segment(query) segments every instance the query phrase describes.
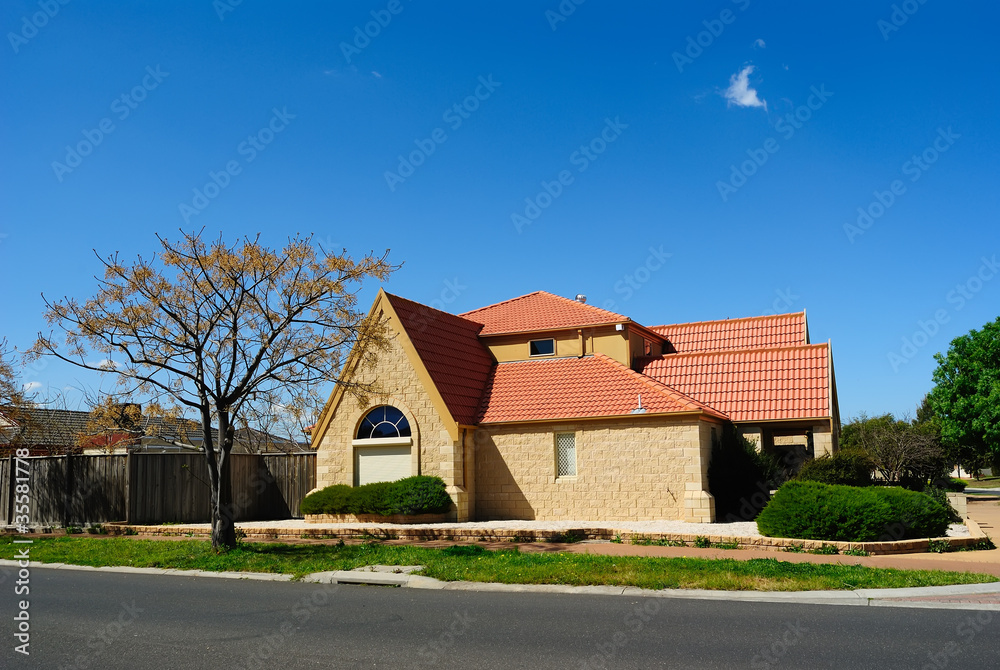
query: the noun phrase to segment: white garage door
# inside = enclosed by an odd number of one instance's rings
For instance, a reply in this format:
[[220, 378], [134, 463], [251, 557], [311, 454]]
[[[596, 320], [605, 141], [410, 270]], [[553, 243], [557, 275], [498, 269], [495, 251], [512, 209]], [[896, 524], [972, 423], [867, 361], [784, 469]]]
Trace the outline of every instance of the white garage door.
[[356, 448], [355, 470], [356, 476], [356, 486], [374, 482], [393, 481], [411, 476], [411, 446], [374, 446]]

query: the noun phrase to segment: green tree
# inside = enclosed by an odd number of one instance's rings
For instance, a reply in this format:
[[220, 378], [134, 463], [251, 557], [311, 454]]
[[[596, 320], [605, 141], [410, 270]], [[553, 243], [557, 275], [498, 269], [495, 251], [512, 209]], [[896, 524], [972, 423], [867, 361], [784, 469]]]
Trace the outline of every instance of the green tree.
[[939, 438], [932, 428], [897, 419], [891, 413], [873, 418], [863, 413], [841, 427], [841, 449], [845, 452], [861, 452], [871, 461], [879, 477], [887, 482], [919, 488], [942, 477], [947, 469], [947, 458]]
[[394, 270], [384, 256], [369, 255], [356, 261], [345, 254], [317, 254], [310, 238], [293, 238], [279, 251], [264, 247], [256, 237], [228, 245], [220, 238], [207, 245], [198, 234], [185, 233], [178, 243], [158, 237], [161, 248], [152, 258], [126, 263], [115, 254], [103, 259], [104, 273], [94, 297], [82, 302], [72, 298], [47, 303], [47, 320], [64, 333], [64, 345], [40, 333], [31, 353], [51, 355], [80, 367], [117, 376], [120, 398], [143, 397], [196, 414], [202, 433], [202, 449], [209, 469], [213, 546], [217, 550], [236, 546], [229, 457], [237, 428], [253, 407], [287, 403], [304, 389], [320, 383], [337, 383], [364, 402], [376, 387], [345, 381], [344, 362], [354, 346], [360, 353], [351, 364], [370, 367], [388, 342], [386, 325], [376, 316], [370, 318], [357, 309], [357, 294], [366, 279], [382, 280]]
[[942, 438], [946, 444], [957, 445], [968, 453], [983, 459], [991, 459], [996, 465], [1000, 459], [1000, 317], [978, 331], [974, 330], [953, 340], [946, 355], [934, 354], [938, 365], [933, 374], [934, 387], [929, 395], [929, 403], [940, 420]]

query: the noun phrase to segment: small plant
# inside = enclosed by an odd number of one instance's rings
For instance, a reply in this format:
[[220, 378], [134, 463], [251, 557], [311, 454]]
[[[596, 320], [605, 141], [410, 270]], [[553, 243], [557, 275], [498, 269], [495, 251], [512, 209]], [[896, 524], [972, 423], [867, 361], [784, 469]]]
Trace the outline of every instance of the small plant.
[[727, 542], [720, 542], [712, 544], [711, 546], [718, 549], [732, 550], [736, 550], [740, 549], [740, 544], [736, 541], [731, 541]]
[[805, 547], [801, 544], [793, 544], [784, 548], [783, 551], [790, 553], [805, 553]]
[[824, 555], [836, 555], [840, 553], [839, 549], [833, 545], [828, 545], [824, 543], [821, 547], [809, 550], [809, 554]]
[[[533, 541], [533, 539], [527, 536], [523, 536], [519, 534], [516, 534], [510, 538], [509, 537], [509, 542], [516, 543], [529, 543]], [[559, 541], [556, 539], [549, 540], [553, 542]]]
[[645, 546], [650, 546], [653, 542], [649, 537], [643, 536], [633, 536], [631, 543], [634, 545]]
[[123, 534], [127, 536], [134, 536], [138, 534], [136, 530], [133, 528], [125, 528]]
[[698, 548], [709, 548], [712, 546], [710, 541], [708, 537], [702, 536], [696, 536], [694, 542], [694, 546]]
[[83, 531], [82, 527], [70, 525], [65, 528], [66, 534], [81, 534]]
[[614, 538], [609, 541], [612, 543], [619, 544], [623, 544], [623, 540], [620, 534], [616, 534]]
[[928, 544], [927, 551], [933, 553], [945, 553], [953, 550], [948, 540], [930, 540]]
[[99, 524], [93, 524], [86, 529], [89, 534], [104, 534], [104, 528]]
[[866, 557], [870, 555], [868, 552], [861, 548], [857, 547], [853, 547], [844, 551], [843, 555], [849, 556], [862, 557]]

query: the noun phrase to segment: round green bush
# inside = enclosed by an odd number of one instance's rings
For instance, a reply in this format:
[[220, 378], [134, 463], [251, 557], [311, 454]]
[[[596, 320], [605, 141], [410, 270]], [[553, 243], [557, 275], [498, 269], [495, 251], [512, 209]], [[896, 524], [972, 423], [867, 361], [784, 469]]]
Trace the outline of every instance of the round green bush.
[[842, 486], [795, 480], [782, 486], [757, 518], [758, 530], [765, 536], [804, 539], [852, 541], [886, 541], [920, 537], [934, 537], [943, 535], [949, 524], [948, 510], [935, 500], [921, 493], [898, 488]]
[[396, 514], [410, 515], [444, 512], [451, 508], [452, 502], [441, 477], [415, 476], [392, 482], [377, 482], [355, 487], [344, 485], [329, 486], [306, 496], [300, 507], [303, 514], [375, 514], [385, 516]]
[[872, 478], [873, 464], [866, 455], [855, 452], [846, 452], [842, 451], [833, 456], [824, 456], [807, 462], [794, 478], [801, 481], [814, 481], [826, 484], [836, 484], [863, 487], [872, 485]]

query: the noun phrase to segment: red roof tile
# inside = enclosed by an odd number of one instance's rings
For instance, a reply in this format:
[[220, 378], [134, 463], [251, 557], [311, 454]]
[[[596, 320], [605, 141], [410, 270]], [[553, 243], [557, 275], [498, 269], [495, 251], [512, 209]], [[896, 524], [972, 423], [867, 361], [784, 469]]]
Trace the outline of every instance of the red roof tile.
[[672, 352], [685, 353], [773, 348], [808, 344], [808, 335], [805, 311], [797, 313], [658, 326], [649, 329], [666, 338], [673, 348]]
[[539, 291], [461, 314], [460, 316], [483, 323], [484, 327], [480, 334], [483, 335], [559, 329], [630, 321], [628, 317], [543, 291]]
[[603, 354], [593, 356], [510, 362], [497, 365], [486, 386], [479, 421], [486, 423], [628, 415], [637, 407], [639, 393], [647, 413], [700, 412], [725, 418], [718, 412], [676, 390], [635, 372]]
[[642, 373], [725, 413], [735, 422], [752, 422], [783, 419], [811, 418], [832, 416], [829, 371], [829, 344], [817, 344], [783, 348], [684, 354], [672, 354], [640, 360]]
[[492, 357], [477, 337], [482, 324], [386, 293], [387, 297], [400, 319], [404, 328], [454, 419], [460, 424], [474, 425], [477, 418], [477, 411], [489, 373], [494, 363]]

